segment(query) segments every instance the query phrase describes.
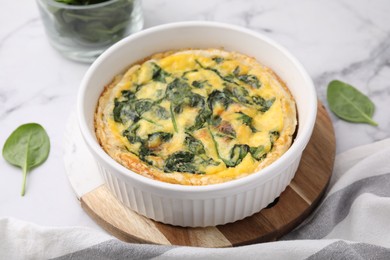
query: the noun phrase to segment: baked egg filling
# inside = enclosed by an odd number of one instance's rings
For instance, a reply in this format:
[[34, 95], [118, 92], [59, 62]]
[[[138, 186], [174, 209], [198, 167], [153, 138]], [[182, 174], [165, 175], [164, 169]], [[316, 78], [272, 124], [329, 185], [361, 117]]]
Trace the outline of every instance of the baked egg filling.
[[150, 178], [168, 182], [189, 185], [201, 185], [217, 183], [239, 178], [258, 171], [276, 160], [290, 147], [296, 127], [296, 114], [294, 100], [287, 88], [274, 72], [251, 58], [242, 54], [215, 49], [187, 50], [157, 54], [142, 62], [132, 66], [123, 74], [117, 76], [101, 95], [95, 117], [96, 134], [101, 145], [108, 154], [124, 166], [135, 172]]

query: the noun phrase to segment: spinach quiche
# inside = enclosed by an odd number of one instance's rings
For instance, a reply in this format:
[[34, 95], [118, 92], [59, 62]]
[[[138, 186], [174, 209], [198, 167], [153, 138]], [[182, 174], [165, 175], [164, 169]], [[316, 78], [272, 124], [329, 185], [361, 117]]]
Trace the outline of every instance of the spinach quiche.
[[225, 182], [252, 174], [261, 174], [260, 170], [278, 159], [291, 145], [297, 123], [295, 102], [288, 89], [273, 71], [252, 58], [242, 54], [218, 49], [189, 49], [156, 54], [132, 66], [124, 73], [116, 76], [103, 92], [99, 99], [95, 116], [96, 135], [103, 149], [114, 159], [127, 168], [141, 175], [164, 182], [186, 185], [205, 185]]

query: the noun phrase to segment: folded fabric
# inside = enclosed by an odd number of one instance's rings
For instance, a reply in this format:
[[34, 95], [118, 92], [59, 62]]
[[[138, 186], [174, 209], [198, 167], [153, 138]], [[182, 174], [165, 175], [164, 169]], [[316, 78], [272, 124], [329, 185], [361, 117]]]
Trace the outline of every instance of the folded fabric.
[[382, 141], [350, 150], [337, 156], [333, 175], [326, 196], [318, 207], [301, 225], [278, 241], [234, 248], [223, 248], [217, 249], [133, 244], [125, 243], [104, 233], [82, 227], [62, 228], [41, 227], [30, 223], [8, 218], [0, 219], [0, 259], [7, 259], [146, 259], [281, 259], [390, 259], [390, 138]]

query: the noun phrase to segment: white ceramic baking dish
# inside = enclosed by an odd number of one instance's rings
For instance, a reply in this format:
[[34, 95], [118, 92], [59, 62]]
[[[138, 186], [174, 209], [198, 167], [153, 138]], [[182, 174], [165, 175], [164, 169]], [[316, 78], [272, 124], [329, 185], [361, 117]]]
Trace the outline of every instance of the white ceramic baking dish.
[[[299, 164], [302, 153], [311, 136], [316, 117], [317, 107], [317, 97], [312, 81], [303, 67], [286, 49], [264, 36], [248, 29], [225, 24], [210, 22], [181, 22], [154, 27], [135, 34], [118, 42], [102, 54], [90, 67], [82, 81], [78, 96], [78, 117], [82, 135], [99, 166], [100, 171], [112, 193], [126, 206], [144, 216], [168, 224], [195, 227], [214, 226], [239, 220], [258, 212], [280, 195], [293, 178]], [[236, 51], [253, 57], [276, 72], [287, 85], [296, 100], [299, 126], [295, 140], [289, 150], [275, 162], [259, 172], [239, 179], [219, 184], [200, 186], [189, 186], [166, 183], [147, 178], [129, 170], [112, 159], [99, 145], [94, 132], [94, 114], [98, 99], [105, 85], [111, 82], [114, 76], [122, 72], [133, 63], [158, 52], [187, 48], [222, 48], [227, 50]]]

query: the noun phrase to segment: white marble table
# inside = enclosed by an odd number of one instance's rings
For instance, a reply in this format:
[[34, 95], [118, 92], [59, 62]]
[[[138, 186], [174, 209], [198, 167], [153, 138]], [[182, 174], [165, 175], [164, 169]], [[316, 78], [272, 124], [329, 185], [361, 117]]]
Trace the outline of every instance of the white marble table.
[[[320, 100], [326, 105], [326, 88], [330, 80], [337, 79], [348, 82], [367, 94], [376, 104], [374, 119], [379, 123], [379, 127], [373, 127], [368, 125], [347, 123], [332, 116], [337, 138], [337, 153], [341, 152], [353, 147], [390, 137], [390, 117], [388, 112], [390, 97], [390, 2], [386, 0], [369, 1], [365, 0], [276, 1], [256, 0], [210, 0], [206, 1], [188, 0], [143, 0], [145, 27], [171, 22], [190, 20], [212, 20], [244, 26], [264, 34], [288, 48], [305, 66], [314, 80]], [[99, 228], [86, 214], [81, 208], [66, 177], [63, 161], [63, 136], [67, 119], [74, 108], [79, 83], [89, 65], [77, 63], [67, 60], [57, 53], [48, 43], [35, 1], [29, 0], [5, 2], [0, 10], [0, 148], [8, 136], [18, 125], [29, 122], [38, 122], [46, 128], [51, 140], [51, 152], [48, 161], [29, 175], [26, 197], [20, 197], [22, 178], [21, 171], [9, 165], [1, 158], [0, 163], [0, 217], [11, 217], [34, 222], [41, 225], [56, 226], [78, 225]]]

